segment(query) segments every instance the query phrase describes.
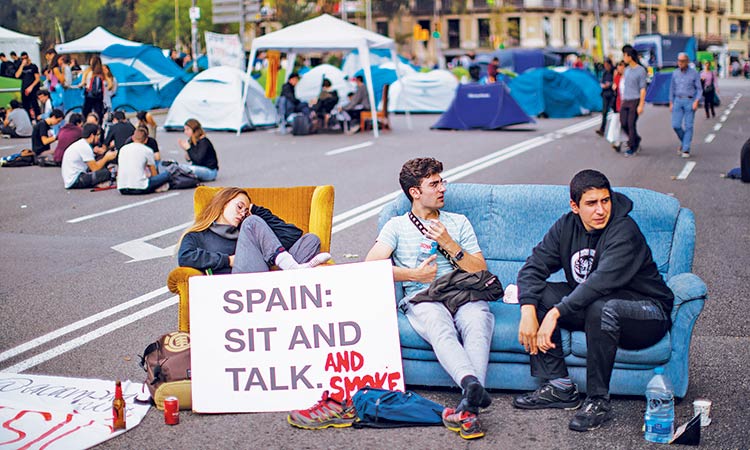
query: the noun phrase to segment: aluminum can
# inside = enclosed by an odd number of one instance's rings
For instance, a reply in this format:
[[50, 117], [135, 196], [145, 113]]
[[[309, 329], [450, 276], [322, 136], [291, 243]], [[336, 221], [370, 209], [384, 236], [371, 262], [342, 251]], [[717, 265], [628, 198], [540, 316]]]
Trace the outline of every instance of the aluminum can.
[[171, 396], [164, 399], [164, 416], [165, 424], [170, 425], [175, 425], [179, 424], [179, 402], [177, 397]]

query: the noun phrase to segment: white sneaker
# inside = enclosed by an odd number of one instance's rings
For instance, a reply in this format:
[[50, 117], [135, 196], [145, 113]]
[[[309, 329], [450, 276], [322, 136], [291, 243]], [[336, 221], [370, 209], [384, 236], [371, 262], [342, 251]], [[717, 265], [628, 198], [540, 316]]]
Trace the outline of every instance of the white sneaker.
[[688, 158], [690, 157], [690, 153], [688, 152], [682, 152], [681, 157], [684, 158]]

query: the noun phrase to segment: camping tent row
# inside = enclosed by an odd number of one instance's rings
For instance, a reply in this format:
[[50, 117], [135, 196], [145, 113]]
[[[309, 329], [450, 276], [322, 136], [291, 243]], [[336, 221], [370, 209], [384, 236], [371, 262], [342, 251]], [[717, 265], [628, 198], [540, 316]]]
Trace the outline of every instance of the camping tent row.
[[588, 114], [592, 111], [601, 111], [600, 87], [594, 76], [590, 72], [580, 69], [571, 69], [561, 72], [543, 68], [536, 68], [528, 71], [513, 79], [509, 84], [511, 95], [529, 116], [545, 115], [550, 118], [568, 118]]

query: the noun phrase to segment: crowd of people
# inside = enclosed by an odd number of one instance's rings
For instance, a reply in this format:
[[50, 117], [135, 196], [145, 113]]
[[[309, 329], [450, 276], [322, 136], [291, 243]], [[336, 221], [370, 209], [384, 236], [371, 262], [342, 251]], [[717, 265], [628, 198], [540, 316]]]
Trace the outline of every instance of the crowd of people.
[[[641, 148], [641, 138], [637, 130], [637, 122], [645, 107], [647, 80], [647, 70], [641, 63], [637, 52], [630, 44], [622, 47], [623, 59], [614, 65], [610, 59], [605, 60], [600, 81], [602, 102], [602, 122], [596, 133], [601, 136], [611, 136], [611, 132], [607, 132], [608, 127], [617, 127], [615, 134], [619, 136], [620, 129], [627, 137], [625, 157], [634, 156]], [[691, 62], [687, 53], [680, 53], [677, 60], [678, 66], [671, 76], [669, 91], [669, 110], [671, 114], [671, 124], [679, 140], [678, 153], [684, 158], [690, 158], [695, 113], [702, 99], [704, 106], [706, 119], [715, 117], [715, 107], [718, 90], [718, 77], [710, 62], [705, 62], [700, 72], [691, 66]], [[616, 152], [621, 152], [621, 143], [619, 138], [615, 138], [611, 141]], [[610, 111], [619, 114], [619, 121], [607, 121]]]

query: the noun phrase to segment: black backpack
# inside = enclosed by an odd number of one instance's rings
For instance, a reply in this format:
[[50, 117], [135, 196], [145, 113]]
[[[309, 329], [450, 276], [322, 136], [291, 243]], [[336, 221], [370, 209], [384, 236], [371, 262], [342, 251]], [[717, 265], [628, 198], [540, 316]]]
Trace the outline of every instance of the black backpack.
[[293, 119], [292, 126], [292, 134], [296, 136], [302, 136], [306, 135], [311, 134], [312, 130], [312, 123], [310, 118], [305, 114], [296, 114]]
[[165, 161], [163, 165], [169, 173], [169, 185], [170, 189], [190, 189], [196, 187], [199, 183], [197, 176], [192, 172], [180, 166], [178, 163]]
[[104, 95], [103, 91], [104, 87], [102, 78], [99, 76], [92, 76], [87, 90], [86, 91], [86, 97], [91, 99], [98, 100], [103, 99]]

